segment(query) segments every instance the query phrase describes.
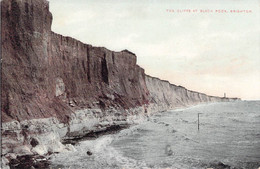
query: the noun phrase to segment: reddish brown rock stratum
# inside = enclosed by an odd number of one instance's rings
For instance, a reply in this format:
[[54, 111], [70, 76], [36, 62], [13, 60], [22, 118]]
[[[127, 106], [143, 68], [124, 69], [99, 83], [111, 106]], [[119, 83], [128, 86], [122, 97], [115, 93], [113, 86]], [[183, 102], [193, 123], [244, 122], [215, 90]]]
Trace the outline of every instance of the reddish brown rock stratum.
[[19, 121], [27, 119], [56, 116], [62, 121], [67, 120], [69, 114], [75, 109], [99, 107], [104, 109], [108, 107], [127, 108], [139, 106], [148, 103], [148, 93], [145, 83], [145, 77], [144, 70], [136, 64], [136, 55], [126, 50], [119, 52], [114, 52], [102, 47], [94, 47], [69, 37], [62, 36], [51, 31], [52, 15], [49, 11], [48, 1], [42, 0], [5, 0], [1, 2], [2, 12], [2, 87], [2, 120], [5, 122], [15, 119]]

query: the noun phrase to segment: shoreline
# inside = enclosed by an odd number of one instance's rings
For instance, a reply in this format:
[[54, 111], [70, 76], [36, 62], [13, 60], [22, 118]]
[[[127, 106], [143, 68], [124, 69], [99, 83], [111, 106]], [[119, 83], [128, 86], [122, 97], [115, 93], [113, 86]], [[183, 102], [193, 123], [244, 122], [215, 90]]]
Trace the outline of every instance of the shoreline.
[[[32, 168], [50, 169], [50, 167], [52, 164], [50, 160], [49, 160], [51, 155], [56, 153], [49, 153], [45, 155], [36, 155], [38, 154], [31, 155], [27, 155], [17, 156], [16, 159], [11, 159], [9, 165], [10, 169], [23, 169], [27, 168], [34, 169]], [[80, 142], [82, 141], [93, 140], [100, 138], [102, 136], [108, 135], [115, 134], [121, 131], [122, 130], [126, 129], [134, 125], [129, 125], [113, 125], [104, 130], [98, 131], [92, 131], [84, 136], [80, 137], [81, 138], [67, 139], [62, 141], [62, 144], [66, 145], [67, 144], [76, 145]]]
[[[26, 168], [29, 164], [37, 168], [38, 166], [45, 167], [50, 165], [48, 159], [49, 155], [66, 151], [71, 151], [74, 149], [73, 145], [77, 144], [79, 141], [95, 139], [103, 135], [113, 134], [118, 132], [145, 119], [146, 115], [140, 112], [144, 112], [142, 107], [129, 110], [125, 110], [129, 114], [126, 116], [122, 114], [122, 116], [113, 116], [116, 110], [112, 111], [102, 111], [97, 109], [89, 110], [81, 110], [76, 112], [68, 125], [61, 123], [56, 118], [36, 119], [21, 122], [15, 121], [4, 123], [3, 130], [6, 136], [2, 138], [3, 142], [6, 146], [4, 152], [2, 150], [2, 165], [3, 169], [14, 168]], [[32, 141], [24, 143], [22, 139], [16, 139], [26, 137]], [[8, 144], [11, 140], [11, 146], [9, 149]], [[27, 126], [26, 131], [23, 126]], [[99, 113], [99, 117], [95, 115]], [[120, 111], [116, 112], [120, 114]], [[8, 133], [14, 133], [11, 135]], [[16, 143], [12, 142], [16, 140]]]
[[97, 131], [92, 131], [83, 136], [78, 138], [66, 139], [62, 140], [61, 143], [67, 145], [65, 144], [77, 145], [79, 142], [89, 140], [94, 140], [102, 136], [107, 135], [115, 134], [121, 131], [122, 130], [126, 129], [132, 126], [133, 125], [127, 124], [119, 125], [115, 124], [115, 125], [110, 126], [103, 130]]
[[[75, 145], [82, 141], [96, 139], [104, 135], [108, 135], [117, 133], [124, 129], [128, 128], [141, 122], [148, 119], [150, 117], [155, 114], [162, 113], [167, 111], [171, 111], [190, 108], [200, 105], [215, 104], [219, 102], [213, 102], [215, 103], [209, 102], [211, 103], [203, 103], [192, 105], [187, 106], [185, 105], [170, 109], [151, 113], [149, 115], [140, 113], [140, 110], [135, 113], [139, 116], [132, 115], [128, 117], [122, 121], [113, 120], [109, 122], [106, 121], [108, 117], [102, 120], [96, 117], [88, 119], [88, 121], [82, 121], [82, 125], [87, 126], [83, 123], [92, 123], [92, 127], [88, 128], [87, 132], [85, 134], [82, 130], [86, 130], [85, 126], [80, 130], [80, 128], [76, 127], [77, 129], [72, 130], [70, 134], [68, 134], [68, 126], [65, 126], [67, 131], [64, 137], [60, 137], [55, 140], [51, 140], [56, 142], [51, 146], [54, 146], [52, 151], [48, 151], [44, 154], [44, 143], [37, 145], [39, 151], [33, 151], [33, 154], [29, 153], [25, 153], [24, 155], [19, 155], [19, 152], [15, 158], [13, 154], [7, 154], [7, 158], [5, 157], [9, 162], [11, 168], [15, 166], [18, 168], [24, 168], [28, 163], [33, 165], [34, 167], [41, 166], [50, 166], [51, 164], [48, 159], [51, 154], [61, 153], [65, 150], [67, 151], [71, 151], [74, 149], [73, 145]], [[36, 134], [37, 137], [33, 136], [31, 138], [36, 138], [39, 143], [43, 140], [39, 140], [41, 136]], [[40, 125], [33, 127], [38, 128], [42, 125], [37, 121], [32, 124]], [[49, 126], [54, 126], [45, 122], [44, 125], [48, 124]], [[57, 134], [65, 133], [60, 131]], [[96, 121], [95, 119], [99, 119], [101, 121]], [[73, 122], [69, 125], [73, 126]], [[45, 139], [49, 137], [47, 134]], [[33, 146], [32, 150], [36, 148]], [[80, 117], [83, 114], [79, 114]], [[93, 123], [94, 120], [97, 123]], [[63, 130], [60, 127], [59, 130]], [[49, 134], [52, 134], [51, 130]], [[79, 131], [76, 134], [75, 131]], [[55, 151], [56, 148], [59, 151]], [[77, 125], [81, 123], [76, 123]], [[53, 122], [53, 120], [50, 121]], [[88, 118], [90, 117], [85, 117]], [[27, 124], [29, 123], [24, 123]], [[20, 150], [23, 151], [25, 150]]]
[[[228, 163], [227, 163], [224, 161], [210, 161], [212, 162], [201, 164], [201, 165], [206, 168], [215, 168], [224, 169], [232, 167], [232, 165]], [[58, 158], [59, 160], [58, 161], [54, 160], [56, 161], [53, 161], [55, 164], [60, 164], [61, 163], [59, 163], [61, 159], [60, 158], [61, 157], [65, 157], [62, 155], [59, 157], [59, 156], [58, 154]], [[251, 162], [247, 162], [248, 164], [246, 166], [248, 165], [257, 166], [255, 165], [259, 163]], [[231, 104], [231, 106], [235, 103], [223, 103], [225, 105], [230, 106]], [[86, 149], [85, 153], [86, 151], [87, 153], [87, 150], [91, 151], [93, 150], [91, 147], [90, 149]], [[164, 114], [166, 112], [160, 112], [162, 113], [158, 113], [160, 114]], [[95, 151], [94, 151], [94, 156], [96, 152], [98, 154], [100, 153]], [[175, 109], [173, 111], [179, 110], [179, 108]], [[192, 108], [190, 107], [186, 107], [186, 109]], [[83, 148], [85, 144], [81, 144], [83, 145], [82, 149]], [[80, 147], [76, 148], [78, 149], [82, 148]], [[77, 152], [72, 154], [75, 154], [73, 155], [77, 154]], [[64, 165], [67, 166], [68, 166], [68, 164]], [[198, 105], [198, 106], [202, 106], [200, 105], [202, 104]], [[167, 114], [168, 114], [167, 110], [166, 113]], [[154, 114], [155, 116], [158, 114]], [[220, 105], [222, 105], [222, 103], [221, 103]], [[203, 109], [202, 107], [201, 111]], [[114, 138], [113, 135], [112, 138]], [[191, 106], [194, 107], [196, 106]], [[85, 148], [83, 151], [84, 152]], [[80, 152], [81, 152], [81, 150], [79, 151]], [[80, 155], [78, 156], [81, 157]], [[217, 106], [219, 107], [221, 106]], [[120, 129], [119, 131], [121, 131]], [[107, 134], [106, 132], [105, 134]], [[86, 145], [88, 145], [87, 143]], [[102, 152], [104, 152], [103, 150]], [[83, 153], [81, 153], [79, 153], [81, 154]], [[56, 162], [56, 163], [54, 162], [57, 161]], [[203, 107], [203, 104], [202, 105]], [[160, 119], [160, 116], [159, 117]]]

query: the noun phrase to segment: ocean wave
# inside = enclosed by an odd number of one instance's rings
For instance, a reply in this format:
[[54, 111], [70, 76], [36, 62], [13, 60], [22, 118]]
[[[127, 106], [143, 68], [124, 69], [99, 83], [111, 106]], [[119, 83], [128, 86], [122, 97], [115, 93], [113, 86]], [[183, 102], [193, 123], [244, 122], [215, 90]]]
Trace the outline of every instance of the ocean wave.
[[[146, 163], [138, 161], [128, 157], [125, 157], [122, 153], [111, 146], [111, 144], [114, 139], [113, 135], [110, 136], [103, 136], [95, 140], [84, 141], [82, 142], [77, 146], [76, 147], [77, 151], [75, 152], [57, 154], [52, 157], [53, 167], [70, 168], [76, 168], [80, 169], [87, 168], [105, 168], [109, 169], [116, 168], [133, 168], [146, 167]], [[86, 152], [91, 152], [91, 156], [89, 153]]]
[[231, 121], [237, 123], [248, 123], [245, 121], [240, 119], [230, 118]]

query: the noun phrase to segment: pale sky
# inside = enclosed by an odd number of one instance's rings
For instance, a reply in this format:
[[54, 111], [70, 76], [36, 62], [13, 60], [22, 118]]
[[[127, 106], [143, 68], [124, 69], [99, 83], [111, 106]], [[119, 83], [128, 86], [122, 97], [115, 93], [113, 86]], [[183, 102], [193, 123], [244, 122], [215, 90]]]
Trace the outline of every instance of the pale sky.
[[[50, 10], [53, 15], [53, 21], [52, 30], [57, 33], [75, 38], [85, 43], [95, 46], [102, 46], [114, 51], [119, 51], [127, 49], [137, 55], [137, 64], [145, 69], [146, 74], [167, 80], [174, 84], [183, 86], [191, 90], [202, 92], [209, 95], [222, 96], [224, 92], [230, 97], [238, 97], [251, 100], [260, 99], [260, 0], [147, 0], [56, 0], [50, 0]], [[214, 10], [210, 13], [177, 13], [177, 10], [184, 10], [182, 9]], [[253, 13], [230, 13], [231, 10], [251, 10]], [[229, 13], [216, 13], [217, 9], [223, 9], [228, 11]], [[172, 9], [176, 12], [167, 12], [166, 9]]]

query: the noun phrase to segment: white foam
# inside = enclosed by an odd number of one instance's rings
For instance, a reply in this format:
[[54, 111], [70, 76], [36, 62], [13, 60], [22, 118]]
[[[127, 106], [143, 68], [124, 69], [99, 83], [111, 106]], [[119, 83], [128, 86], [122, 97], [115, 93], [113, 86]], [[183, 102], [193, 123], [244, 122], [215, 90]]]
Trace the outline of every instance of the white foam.
[[[141, 166], [145, 168], [146, 164], [143, 162], [139, 162], [135, 160], [125, 156], [115, 148], [111, 146], [111, 144], [115, 138], [119, 136], [121, 134], [117, 135], [103, 136], [95, 140], [89, 140], [81, 142], [79, 145], [75, 146], [76, 151], [65, 152], [58, 154], [52, 155], [52, 161], [54, 165], [57, 164], [63, 164], [65, 168], [74, 167], [81, 167], [83, 168], [87, 166], [93, 168], [136, 168]], [[87, 155], [87, 151], [93, 152], [91, 156]], [[127, 129], [126, 132], [131, 132], [132, 130]], [[86, 159], [88, 162], [88, 164], [86, 164]], [[74, 164], [75, 161], [78, 164]]]

